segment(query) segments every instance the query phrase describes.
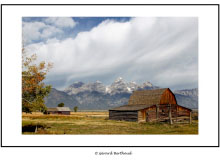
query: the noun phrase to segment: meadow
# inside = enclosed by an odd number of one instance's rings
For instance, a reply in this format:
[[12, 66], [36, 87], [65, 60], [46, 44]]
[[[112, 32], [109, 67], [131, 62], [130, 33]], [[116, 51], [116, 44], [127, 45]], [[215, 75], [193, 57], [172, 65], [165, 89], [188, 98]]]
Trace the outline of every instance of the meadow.
[[175, 124], [171, 125], [165, 122], [161, 123], [152, 122], [142, 123], [134, 122], [120, 121], [108, 120], [108, 112], [71, 112], [71, 115], [45, 115], [41, 113], [36, 112], [31, 114], [22, 113], [22, 134], [85, 134], [128, 134], [185, 134], [198, 134], [198, 120], [195, 118], [193, 118], [192, 124]]

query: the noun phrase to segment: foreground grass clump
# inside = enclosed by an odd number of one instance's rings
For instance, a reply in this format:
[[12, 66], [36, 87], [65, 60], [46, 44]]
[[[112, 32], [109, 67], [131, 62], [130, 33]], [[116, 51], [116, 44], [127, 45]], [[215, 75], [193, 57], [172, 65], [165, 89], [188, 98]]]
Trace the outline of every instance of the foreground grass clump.
[[193, 124], [177, 124], [171, 125], [167, 123], [142, 123], [132, 122], [120, 121], [108, 120], [108, 112], [74, 112], [69, 115], [44, 115], [39, 113], [27, 114], [22, 114], [22, 127], [29, 126], [38, 126], [38, 128], [33, 132], [30, 131], [28, 132], [24, 130], [23, 134], [198, 134], [198, 120], [193, 120]]

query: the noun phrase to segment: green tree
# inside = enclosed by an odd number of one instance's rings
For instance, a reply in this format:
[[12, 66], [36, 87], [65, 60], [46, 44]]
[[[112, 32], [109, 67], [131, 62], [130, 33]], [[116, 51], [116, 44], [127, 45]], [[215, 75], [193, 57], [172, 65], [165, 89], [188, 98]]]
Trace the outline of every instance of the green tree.
[[77, 112], [78, 110], [78, 106], [75, 106], [74, 108], [74, 112]]
[[27, 56], [24, 49], [22, 49], [22, 111], [27, 113], [29, 112], [38, 111], [45, 112], [47, 109], [44, 103], [44, 99], [49, 93], [51, 89], [51, 85], [45, 85], [42, 81], [46, 78], [46, 74], [48, 73], [52, 66], [51, 62], [47, 64], [43, 61], [38, 64], [36, 64], [37, 57], [36, 54], [30, 55], [32, 56]]
[[64, 107], [64, 103], [60, 103], [59, 102], [58, 107]]

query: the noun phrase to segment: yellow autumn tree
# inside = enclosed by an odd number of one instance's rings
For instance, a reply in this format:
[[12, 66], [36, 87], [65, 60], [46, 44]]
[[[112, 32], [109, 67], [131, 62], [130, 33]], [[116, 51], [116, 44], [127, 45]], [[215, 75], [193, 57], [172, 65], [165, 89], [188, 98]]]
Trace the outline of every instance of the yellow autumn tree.
[[24, 49], [22, 49], [22, 112], [27, 112], [25, 113], [36, 111], [46, 112], [46, 107], [44, 103], [44, 99], [49, 93], [51, 89], [51, 85], [46, 85], [42, 82], [46, 77], [46, 75], [52, 67], [52, 63], [47, 63], [47, 64], [43, 61], [38, 64], [36, 64], [37, 57], [36, 54], [30, 55], [32, 56], [27, 56], [27, 55]]

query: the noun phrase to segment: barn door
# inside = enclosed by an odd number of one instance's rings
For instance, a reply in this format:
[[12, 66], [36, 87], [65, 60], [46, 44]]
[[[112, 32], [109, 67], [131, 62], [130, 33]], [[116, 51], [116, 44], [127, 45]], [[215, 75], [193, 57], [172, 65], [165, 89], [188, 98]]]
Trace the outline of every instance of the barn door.
[[148, 111], [145, 112], [146, 116], [146, 122], [149, 122], [149, 115]]

